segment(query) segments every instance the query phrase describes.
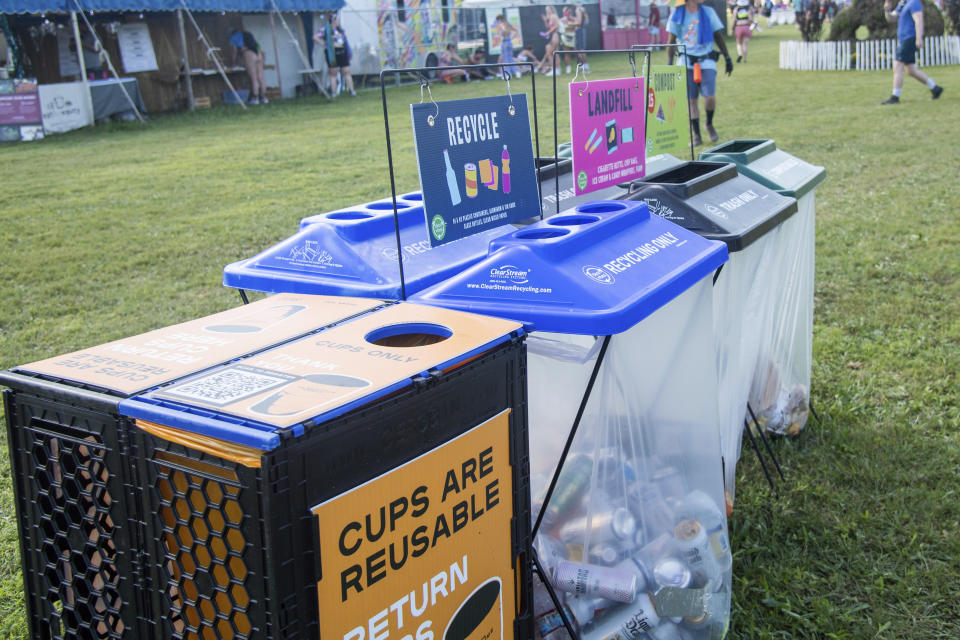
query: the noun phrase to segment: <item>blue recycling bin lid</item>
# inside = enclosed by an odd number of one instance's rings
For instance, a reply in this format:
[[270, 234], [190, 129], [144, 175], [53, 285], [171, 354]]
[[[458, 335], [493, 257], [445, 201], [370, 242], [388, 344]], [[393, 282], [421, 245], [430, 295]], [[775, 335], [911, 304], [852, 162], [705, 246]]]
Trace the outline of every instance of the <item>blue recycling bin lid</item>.
[[533, 330], [588, 335], [609, 335], [624, 332], [710, 274], [727, 261], [727, 245], [700, 236], [668, 220], [652, 215], [644, 202], [598, 201], [586, 203], [492, 241], [487, 257], [454, 277], [414, 295], [414, 301], [520, 321], [532, 325]]
[[733, 163], [700, 161], [685, 163], [635, 181], [627, 199], [646, 202], [653, 214], [666, 218], [705, 237], [725, 242], [730, 252], [740, 251], [765, 235], [798, 211], [797, 200], [779, 193], [741, 174]]
[[[392, 197], [370, 203], [304, 218], [297, 233], [255, 256], [226, 266], [223, 273], [223, 284], [229, 287], [273, 293], [281, 292], [336, 295], [388, 299], [401, 298], [401, 285]], [[431, 248], [421, 196], [417, 192], [398, 196], [397, 205], [403, 260], [405, 289], [407, 296], [455, 274], [485, 256], [489, 241], [510, 230], [511, 226], [498, 227], [436, 248]]]
[[826, 170], [822, 167], [810, 164], [777, 148], [775, 142], [770, 139], [742, 139], [730, 141], [701, 152], [699, 159], [718, 162], [734, 162], [743, 174], [772, 189], [778, 190], [782, 194], [800, 199], [825, 180]]
[[[540, 182], [542, 211], [545, 218], [574, 207], [582, 203], [598, 200], [606, 200], [623, 199], [628, 192], [629, 183], [613, 185], [594, 192], [578, 195], [575, 192], [572, 160], [569, 155], [558, 158], [543, 157], [537, 158], [537, 171]], [[668, 153], [646, 158], [646, 174], [649, 175], [681, 164], [684, 162]], [[527, 222], [533, 222], [535, 218]]]

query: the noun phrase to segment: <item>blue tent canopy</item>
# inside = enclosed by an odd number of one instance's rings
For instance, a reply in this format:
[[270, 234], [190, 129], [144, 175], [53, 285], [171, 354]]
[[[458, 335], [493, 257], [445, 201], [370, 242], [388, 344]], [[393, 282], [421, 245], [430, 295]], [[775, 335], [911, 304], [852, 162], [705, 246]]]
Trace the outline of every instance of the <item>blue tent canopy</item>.
[[[0, 14], [47, 13], [67, 12], [81, 10], [85, 12], [126, 11], [172, 11], [182, 7], [180, 0], [0, 0]], [[249, 13], [268, 12], [274, 9], [272, 0], [186, 0], [187, 7], [192, 11], [225, 11]], [[330, 11], [342, 8], [345, 4], [345, 0], [276, 0], [276, 6], [282, 11]]]

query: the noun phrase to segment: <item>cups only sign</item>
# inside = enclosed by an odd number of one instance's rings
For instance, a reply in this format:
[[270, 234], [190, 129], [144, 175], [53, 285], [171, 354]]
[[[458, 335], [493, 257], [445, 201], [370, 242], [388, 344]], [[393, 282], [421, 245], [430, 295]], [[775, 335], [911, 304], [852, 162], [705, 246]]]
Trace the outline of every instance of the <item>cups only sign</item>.
[[527, 103], [524, 94], [411, 105], [417, 160], [431, 246], [437, 246], [513, 222], [540, 215], [540, 202], [534, 163]]
[[577, 195], [591, 192], [645, 176], [645, 83], [643, 77], [608, 80], [570, 83], [571, 140], [575, 191]]

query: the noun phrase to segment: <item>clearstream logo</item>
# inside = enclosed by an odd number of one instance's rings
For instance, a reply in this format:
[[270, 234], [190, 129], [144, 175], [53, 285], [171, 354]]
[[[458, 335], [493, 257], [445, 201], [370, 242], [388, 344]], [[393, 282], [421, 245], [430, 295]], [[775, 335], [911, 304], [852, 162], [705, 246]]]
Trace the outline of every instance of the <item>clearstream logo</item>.
[[587, 265], [581, 268], [584, 275], [601, 284], [610, 285], [615, 284], [615, 279], [613, 275], [603, 268], [589, 265]]
[[503, 266], [491, 268], [489, 276], [492, 282], [504, 282], [508, 281], [515, 284], [526, 284], [529, 280], [529, 270], [516, 267], [512, 265], [501, 265]]

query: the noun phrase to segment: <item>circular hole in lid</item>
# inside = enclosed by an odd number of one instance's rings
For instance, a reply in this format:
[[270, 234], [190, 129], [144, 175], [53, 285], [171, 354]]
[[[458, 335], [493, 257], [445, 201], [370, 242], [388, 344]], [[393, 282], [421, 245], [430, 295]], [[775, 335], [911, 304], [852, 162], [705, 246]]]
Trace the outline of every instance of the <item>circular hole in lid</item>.
[[560, 237], [566, 235], [571, 231], [567, 229], [534, 228], [536, 229], [528, 229], [519, 231], [513, 236], [518, 239], [529, 240], [540, 240]]
[[576, 210], [581, 213], [605, 213], [624, 210], [629, 206], [619, 202], [605, 202], [603, 203], [590, 203], [576, 207]]
[[368, 213], [356, 211], [343, 211], [339, 212], [335, 212], [327, 214], [326, 218], [336, 220], [358, 220], [371, 218], [374, 216]]
[[377, 346], [395, 348], [405, 348], [426, 346], [441, 342], [451, 337], [453, 332], [445, 326], [429, 323], [404, 323], [378, 328], [368, 333], [365, 337], [366, 341]]
[[564, 215], [562, 216], [557, 216], [549, 219], [547, 224], [559, 226], [575, 226], [591, 224], [599, 221], [599, 218], [595, 216], [585, 215]]
[[405, 200], [418, 201], [423, 201], [423, 194], [420, 192], [412, 192], [412, 193], [402, 195], [399, 197]]
[[[376, 202], [365, 205], [368, 209], [379, 210], [393, 210], [393, 206], [392, 202]], [[397, 211], [402, 210], [411, 207], [412, 205], [399, 202], [397, 204]]]

